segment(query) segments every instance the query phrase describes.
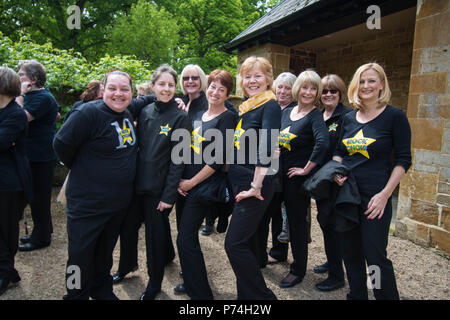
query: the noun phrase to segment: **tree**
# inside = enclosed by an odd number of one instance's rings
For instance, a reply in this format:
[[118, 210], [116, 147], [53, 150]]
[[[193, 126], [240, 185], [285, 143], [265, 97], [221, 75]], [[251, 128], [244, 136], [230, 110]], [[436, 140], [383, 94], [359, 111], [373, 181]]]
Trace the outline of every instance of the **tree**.
[[118, 54], [133, 55], [142, 60], [147, 60], [154, 69], [162, 63], [171, 63], [173, 59], [174, 53], [178, 40], [178, 32], [179, 28], [177, 22], [169, 12], [163, 8], [159, 9], [154, 5], [144, 0], [139, 0], [137, 4], [133, 5], [129, 15], [119, 17], [116, 21], [110, 35], [109, 50], [110, 54]]
[[[20, 37], [20, 32], [25, 32], [36, 42], [42, 44], [50, 41], [56, 47], [62, 49], [75, 49], [91, 60], [100, 57], [105, 53], [107, 40], [104, 36], [117, 17], [128, 12], [137, 0], [108, 1], [98, 0], [33, 0], [0, 0], [0, 31], [16, 42]], [[80, 10], [80, 29], [69, 29], [67, 21], [70, 16], [67, 9], [72, 5], [76, 5]]]

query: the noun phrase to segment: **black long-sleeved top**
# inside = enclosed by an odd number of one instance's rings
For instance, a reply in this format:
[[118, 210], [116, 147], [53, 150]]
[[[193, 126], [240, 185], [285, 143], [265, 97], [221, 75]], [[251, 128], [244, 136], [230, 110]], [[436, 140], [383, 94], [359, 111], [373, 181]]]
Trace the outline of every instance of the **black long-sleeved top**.
[[[329, 137], [329, 149], [328, 153], [327, 160], [331, 160], [335, 149], [339, 139], [341, 129], [342, 119], [345, 114], [353, 110], [352, 108], [346, 106], [341, 103], [339, 103], [336, 107], [332, 114], [330, 118], [325, 121], [325, 123], [328, 129]], [[324, 111], [322, 109], [322, 114]]]
[[137, 141], [132, 115], [129, 110], [119, 113], [112, 110], [101, 100], [96, 100], [82, 105], [74, 111], [70, 117], [63, 125], [57, 133], [54, 140], [54, 148], [60, 160], [71, 169], [66, 191], [68, 211], [79, 214], [91, 214], [115, 212], [128, 206], [131, 199], [136, 169]]
[[284, 176], [289, 168], [294, 167], [304, 168], [308, 161], [314, 162], [318, 165], [321, 165], [325, 162], [329, 146], [329, 141], [327, 129], [321, 112], [315, 108], [301, 119], [292, 121], [290, 115], [294, 108], [285, 108], [282, 113], [281, 128], [279, 139], [279, 143], [281, 147], [281, 164]]
[[[194, 125], [192, 129], [191, 156], [191, 160], [190, 164], [186, 165], [183, 175], [183, 179], [189, 179], [193, 177], [202, 170], [205, 165], [208, 165], [216, 171], [220, 170], [226, 162], [226, 154], [231, 151], [229, 147], [232, 143], [231, 139], [227, 144], [227, 130], [232, 130], [236, 127], [235, 118], [235, 114], [228, 109], [216, 117], [208, 121], [202, 121], [202, 114], [198, 114], [199, 118], [193, 121]], [[211, 153], [209, 152], [205, 152], [213, 142], [215, 150]], [[221, 138], [216, 137], [209, 129], [215, 129], [218, 135], [220, 133]], [[222, 155], [214, 153], [216, 150], [222, 152]]]
[[20, 106], [13, 99], [7, 106], [0, 110], [0, 192], [11, 192], [24, 190], [20, 177], [13, 152], [13, 148], [19, 149], [19, 153], [25, 155], [25, 140], [28, 128], [28, 122], [26, 114]]
[[47, 88], [26, 93], [24, 98], [23, 107], [26, 110], [34, 117], [34, 120], [29, 123], [29, 128], [27, 137], [25, 143], [28, 159], [29, 157], [30, 162], [45, 162], [55, 160], [56, 156], [52, 145], [56, 129], [56, 117], [60, 107], [53, 96]]
[[[356, 111], [349, 112], [343, 118], [341, 132], [338, 144], [334, 154], [343, 158], [342, 163], [348, 167], [353, 173], [357, 182], [360, 193], [371, 196], [379, 192], [384, 188], [388, 181], [393, 168], [399, 165], [407, 171], [411, 164], [411, 131], [408, 120], [404, 112], [400, 109], [387, 105], [385, 109], [382, 113], [372, 120], [366, 123], [359, 123], [356, 119]], [[395, 156], [392, 162], [392, 153]]]
[[[228, 172], [229, 178], [232, 184], [242, 186], [248, 186], [253, 179], [254, 171], [256, 166], [265, 167], [270, 167], [272, 163], [270, 160], [274, 151], [277, 147], [276, 136], [272, 137], [275, 132], [278, 133], [280, 127], [281, 111], [279, 104], [274, 100], [270, 100], [261, 106], [253, 110], [247, 112], [238, 118], [234, 136], [234, 157], [231, 162], [232, 164]], [[271, 176], [266, 175], [263, 183], [271, 183]]]
[[167, 103], [158, 101], [147, 106], [141, 110], [138, 120], [137, 128], [139, 140], [139, 149], [138, 164], [136, 180], [136, 191], [140, 194], [145, 194], [155, 197], [168, 204], [172, 204], [176, 201], [178, 184], [184, 169], [184, 163], [177, 164], [172, 161], [171, 156], [172, 150], [179, 141], [170, 141], [175, 130], [180, 129], [185, 129], [190, 143], [190, 134], [191, 130], [190, 120], [187, 113], [179, 109], [177, 102], [173, 99]]

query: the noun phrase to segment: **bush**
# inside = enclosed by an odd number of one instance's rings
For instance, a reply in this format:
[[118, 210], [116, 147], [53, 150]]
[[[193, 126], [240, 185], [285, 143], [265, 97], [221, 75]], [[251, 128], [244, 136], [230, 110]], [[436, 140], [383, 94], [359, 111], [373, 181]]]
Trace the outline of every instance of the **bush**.
[[47, 73], [47, 79], [46, 88], [52, 92], [62, 106], [62, 117], [65, 118], [66, 113], [82, 92], [90, 80], [103, 80], [104, 74], [111, 69], [119, 69], [129, 73], [135, 83], [143, 82], [149, 80], [152, 72], [148, 63], [144, 61], [138, 60], [133, 56], [123, 56], [121, 55], [111, 56], [107, 54], [97, 62], [93, 63], [89, 63], [81, 54], [72, 49], [68, 50], [62, 50], [53, 47], [51, 43], [47, 43], [42, 45], [34, 43], [28, 36], [23, 34], [18, 42], [14, 43], [0, 32], [0, 65], [5, 65], [15, 70], [19, 61], [25, 59], [35, 59], [45, 66]]

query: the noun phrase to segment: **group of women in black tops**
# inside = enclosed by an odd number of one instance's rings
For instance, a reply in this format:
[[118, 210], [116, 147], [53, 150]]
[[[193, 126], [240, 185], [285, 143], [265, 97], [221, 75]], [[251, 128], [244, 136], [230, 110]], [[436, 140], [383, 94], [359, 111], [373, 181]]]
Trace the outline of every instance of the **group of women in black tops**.
[[[77, 106], [56, 135], [53, 145], [58, 157], [70, 170], [66, 188], [68, 247], [66, 299], [117, 299], [113, 292], [112, 255], [117, 239], [129, 231], [136, 235], [141, 222], [145, 222], [147, 261], [149, 283], [140, 300], [154, 300], [161, 290], [165, 266], [176, 257], [168, 217], [175, 205], [178, 234], [176, 240], [183, 282], [173, 290], [186, 293], [191, 299], [208, 300], [214, 298], [199, 241], [198, 231], [204, 219], [217, 216], [217, 210], [231, 214], [225, 240], [225, 250], [236, 277], [237, 299], [277, 299], [267, 286], [260, 268], [287, 260], [288, 245], [277, 240], [282, 228], [282, 206], [285, 205], [293, 260], [288, 273], [278, 284], [282, 289], [301, 283], [307, 270], [308, 232], [307, 214], [311, 204], [311, 193], [304, 188], [305, 182], [319, 175], [331, 162], [347, 171], [332, 172], [330, 180], [338, 195], [351, 183], [357, 187], [353, 209], [358, 217], [345, 225], [335, 211], [317, 201], [318, 220], [323, 232], [327, 263], [319, 267], [328, 271], [328, 279], [316, 285], [317, 290], [330, 291], [344, 286], [344, 264], [350, 289], [348, 299], [368, 299], [366, 266], [375, 266], [381, 280], [373, 289], [376, 299], [399, 299], [392, 263], [387, 257], [386, 249], [392, 212], [391, 195], [411, 163], [410, 128], [404, 111], [388, 105], [391, 95], [385, 72], [379, 64], [369, 63], [358, 68], [347, 90], [341, 77], [330, 74], [321, 79], [315, 71], [307, 70], [297, 76], [282, 72], [274, 82], [272, 66], [266, 58], [251, 56], [242, 63], [236, 80], [246, 99], [236, 111], [228, 101], [234, 85], [231, 73], [216, 69], [207, 77], [198, 65], [185, 66], [179, 80], [184, 96], [182, 104], [174, 99], [179, 76], [170, 66], [162, 65], [151, 75], [150, 84], [154, 94], [133, 99], [133, 81], [127, 73], [116, 70], [107, 74], [103, 82], [102, 98]], [[14, 99], [21, 92], [5, 86], [3, 77], [13, 77], [15, 72], [2, 68], [0, 72], [0, 120], [3, 127], [14, 118], [16, 132], [1, 130], [1, 161], [13, 168], [12, 149], [22, 149], [26, 119]], [[2, 208], [2, 232], [9, 236], [9, 243], [1, 242], [0, 280], [19, 281], [14, 267], [14, 256], [17, 246], [18, 228], [15, 217], [6, 216]], [[12, 212], [19, 211], [16, 203], [23, 193], [20, 181], [15, 175], [15, 186], [0, 185], [0, 205]], [[205, 200], [205, 190], [216, 189], [218, 183], [223, 184], [224, 194], [221, 201]], [[121, 279], [137, 265], [137, 254], [132, 254], [131, 262], [122, 268]], [[272, 221], [272, 248], [266, 252], [270, 221]], [[3, 231], [3, 220], [14, 226], [13, 231]], [[353, 110], [341, 104], [346, 94]], [[74, 278], [72, 273], [78, 270], [82, 277]], [[124, 230], [127, 220], [132, 227]], [[131, 247], [137, 250], [135, 240]]]

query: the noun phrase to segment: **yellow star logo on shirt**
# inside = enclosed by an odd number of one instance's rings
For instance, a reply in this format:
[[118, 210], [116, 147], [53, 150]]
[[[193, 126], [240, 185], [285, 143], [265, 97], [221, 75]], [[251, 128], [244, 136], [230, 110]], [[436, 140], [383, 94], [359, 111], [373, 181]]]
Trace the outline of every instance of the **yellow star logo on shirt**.
[[362, 129], [358, 131], [358, 132], [353, 138], [343, 139], [342, 141], [344, 145], [345, 145], [350, 156], [355, 154], [356, 153], [360, 153], [367, 158], [370, 159], [367, 149], [369, 145], [376, 141], [376, 139], [368, 138], [364, 137]]
[[242, 124], [242, 117], [238, 124], [235, 130], [234, 135], [234, 144], [235, 146], [239, 151], [240, 147], [240, 139], [243, 133], [244, 134], [245, 132], [246, 131], [241, 128]]
[[338, 126], [338, 124], [336, 123], [334, 123], [330, 125], [329, 128], [329, 132], [334, 131], [336, 132], [336, 130]]
[[291, 140], [297, 137], [298, 136], [289, 132], [291, 126], [290, 126], [281, 131], [278, 138], [279, 142], [279, 145], [291, 151], [291, 146], [290, 144]]
[[131, 144], [133, 141], [131, 134], [131, 129], [126, 127], [125, 124], [126, 123], [123, 123], [123, 127], [120, 133], [123, 139], [123, 144], [125, 144], [128, 140]]
[[201, 136], [198, 132], [199, 132], [200, 126], [194, 130], [192, 131], [191, 140], [191, 146], [195, 153], [200, 154], [200, 148], [201, 142], [205, 140], [205, 138]]
[[159, 134], [166, 134], [164, 135], [168, 136], [168, 134], [171, 129], [167, 123], [165, 126], [160, 126], [161, 130]]

